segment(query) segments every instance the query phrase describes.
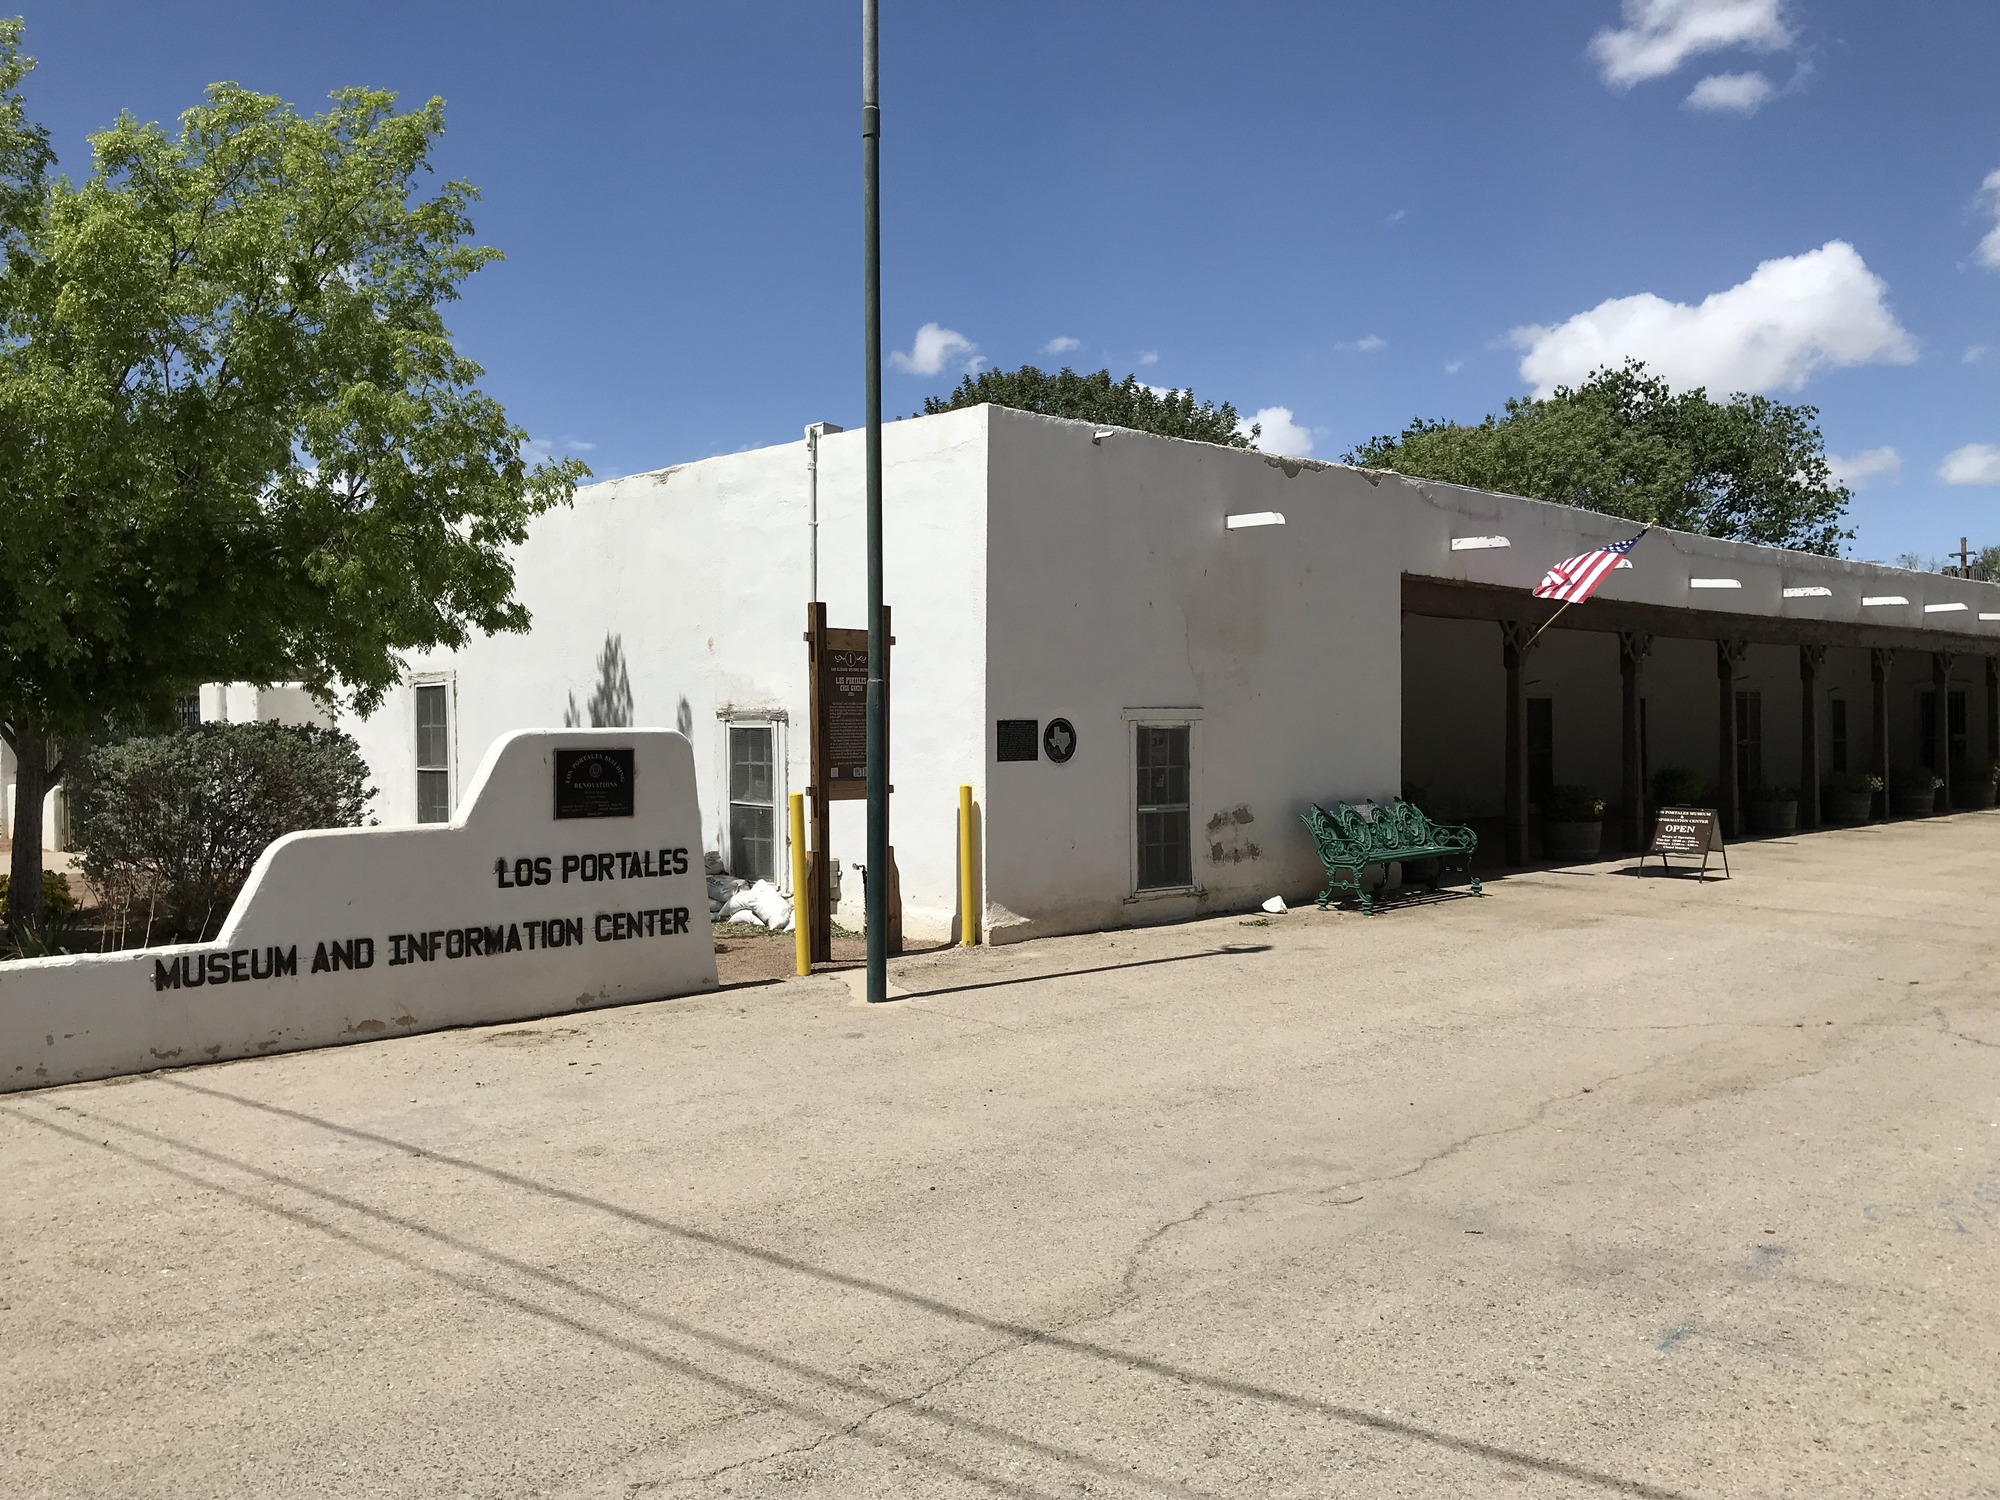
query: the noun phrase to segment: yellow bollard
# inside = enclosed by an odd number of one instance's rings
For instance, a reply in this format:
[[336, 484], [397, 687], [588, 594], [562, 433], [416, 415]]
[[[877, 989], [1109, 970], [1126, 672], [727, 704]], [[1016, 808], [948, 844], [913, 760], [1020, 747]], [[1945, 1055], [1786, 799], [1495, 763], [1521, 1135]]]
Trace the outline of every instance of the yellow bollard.
[[959, 790], [960, 896], [961, 912], [961, 946], [970, 947], [976, 945], [978, 925], [975, 915], [977, 888], [974, 842], [973, 787], [963, 783]]
[[811, 941], [809, 922], [809, 896], [806, 867], [804, 796], [798, 792], [789, 795], [789, 829], [790, 835], [795, 937], [795, 972], [803, 978], [812, 974]]

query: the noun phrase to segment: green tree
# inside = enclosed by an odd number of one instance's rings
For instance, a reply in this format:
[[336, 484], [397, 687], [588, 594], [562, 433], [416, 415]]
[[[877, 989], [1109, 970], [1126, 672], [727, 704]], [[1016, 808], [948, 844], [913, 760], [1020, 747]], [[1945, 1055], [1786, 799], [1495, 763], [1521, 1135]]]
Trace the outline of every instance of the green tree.
[[1086, 376], [1066, 367], [1054, 375], [1026, 364], [1014, 371], [991, 370], [965, 376], [947, 398], [925, 398], [924, 413], [934, 414], [987, 403], [1035, 413], [1134, 429], [1165, 436], [1248, 448], [1261, 433], [1258, 426], [1239, 432], [1240, 418], [1232, 404], [1197, 403], [1190, 390], [1157, 391], [1139, 382], [1135, 374], [1115, 383], [1106, 369]]
[[528, 464], [523, 433], [476, 384], [482, 370], [456, 350], [440, 310], [496, 251], [469, 243], [473, 187], [455, 180], [420, 191], [443, 122], [442, 101], [398, 113], [393, 94], [355, 89], [333, 94], [328, 112], [306, 118], [279, 99], [220, 83], [171, 130], [124, 116], [92, 139], [93, 169], [83, 182], [52, 176], [47, 134], [27, 122], [19, 85], [29, 68], [19, 20], [0, 23], [0, 659], [0, 722], [18, 761], [11, 916], [17, 932], [36, 921], [42, 795], [63, 773], [58, 747], [114, 722], [158, 721], [175, 696], [206, 680], [302, 681], [319, 697], [369, 711], [400, 674], [405, 650], [461, 644], [471, 632], [525, 629], [508, 553], [538, 513], [567, 501], [586, 470], [575, 462]]
[[1830, 473], [1815, 409], [1740, 393], [1722, 404], [1698, 388], [1677, 394], [1636, 360], [1598, 372], [1576, 388], [1560, 388], [1547, 399], [1510, 398], [1503, 414], [1473, 425], [1419, 419], [1399, 434], [1373, 438], [1345, 455], [1348, 462], [1419, 477], [1563, 503], [1706, 535], [1836, 555], [1853, 534], [1841, 524], [1852, 496]]

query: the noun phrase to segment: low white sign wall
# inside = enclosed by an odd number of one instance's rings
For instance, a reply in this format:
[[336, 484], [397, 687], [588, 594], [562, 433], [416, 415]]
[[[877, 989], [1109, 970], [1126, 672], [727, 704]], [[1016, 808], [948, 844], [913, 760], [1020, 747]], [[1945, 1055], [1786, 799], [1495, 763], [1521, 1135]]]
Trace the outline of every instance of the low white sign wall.
[[208, 943], [0, 964], [0, 1091], [471, 1024], [485, 1024], [714, 989], [718, 982], [708, 915], [693, 758], [686, 738], [665, 730], [534, 730], [506, 735], [489, 750], [454, 823], [410, 828], [312, 831], [280, 838], [260, 859], [216, 940]]

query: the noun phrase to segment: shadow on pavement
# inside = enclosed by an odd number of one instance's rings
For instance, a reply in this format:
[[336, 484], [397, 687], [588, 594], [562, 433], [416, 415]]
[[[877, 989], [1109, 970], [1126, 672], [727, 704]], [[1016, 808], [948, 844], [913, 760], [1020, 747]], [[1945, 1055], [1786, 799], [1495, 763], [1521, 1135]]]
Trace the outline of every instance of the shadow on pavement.
[[1215, 949], [1085, 968], [1075, 968], [924, 990], [914, 990], [892, 997], [888, 1003], [984, 990], [1087, 975], [1101, 974], [1197, 959], [1242, 955], [1271, 951], [1271, 944], [1228, 944]]
[[[900, 1453], [954, 1475], [1027, 1500], [1045, 1500], [1041, 1492], [998, 1475], [967, 1468], [941, 1455], [863, 1429], [869, 1417], [887, 1408], [1168, 1495], [1196, 1496], [1204, 1493], [968, 1418], [916, 1405], [917, 1399], [834, 1375], [726, 1335], [685, 1324], [534, 1265], [313, 1184], [99, 1113], [73, 1110], [83, 1120], [325, 1202], [736, 1355], [881, 1404], [860, 1419], [845, 1419], [730, 1378], [616, 1332], [367, 1240], [312, 1216], [45, 1118], [32, 1109], [10, 1106], [16, 1116], [53, 1133], [192, 1183], [665, 1368], [745, 1398], [768, 1404], [839, 1434]], [[1569, 1462], [1456, 1435], [1362, 1409], [1211, 1374], [1046, 1329], [989, 1316], [927, 1295], [819, 1265], [508, 1171], [289, 1108], [162, 1076], [162, 1085], [480, 1176], [492, 1182], [846, 1290], [865, 1293], [1004, 1339], [1004, 1347], [1041, 1346], [1103, 1362], [1131, 1371], [1346, 1424], [1527, 1471], [1556, 1476], [1645, 1500], [1687, 1500], [1681, 1493]]]

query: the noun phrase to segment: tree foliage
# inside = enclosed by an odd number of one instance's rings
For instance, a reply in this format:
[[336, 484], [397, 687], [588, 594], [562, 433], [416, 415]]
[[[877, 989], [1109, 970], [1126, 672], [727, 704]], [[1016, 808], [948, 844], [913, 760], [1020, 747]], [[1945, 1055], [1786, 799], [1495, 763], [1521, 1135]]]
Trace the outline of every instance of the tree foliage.
[[1830, 474], [1815, 409], [1742, 393], [1718, 403], [1699, 388], [1677, 394], [1635, 360], [1600, 371], [1576, 388], [1561, 388], [1546, 399], [1511, 398], [1503, 414], [1474, 425], [1418, 419], [1401, 433], [1374, 438], [1350, 451], [1346, 461], [1424, 478], [1569, 504], [1705, 535], [1835, 555], [1853, 535], [1842, 524], [1851, 496]]
[[947, 398], [925, 398], [924, 413], [935, 414], [987, 403], [1035, 413], [1134, 429], [1164, 436], [1250, 448], [1261, 431], [1254, 425], [1239, 431], [1240, 419], [1234, 405], [1197, 402], [1190, 390], [1157, 390], [1140, 382], [1134, 374], [1114, 383], [1107, 368], [1086, 376], [1066, 367], [1054, 375], [1027, 364], [1014, 371], [992, 370], [966, 375]]
[[166, 735], [134, 737], [105, 744], [79, 756], [72, 788], [73, 835], [87, 877], [98, 890], [158, 902], [153, 930], [196, 940], [208, 937], [224, 919], [258, 857], [272, 841], [292, 831], [360, 825], [370, 796], [366, 765], [353, 738], [331, 728], [260, 723], [206, 725]]
[[536, 514], [567, 500], [585, 470], [575, 462], [528, 464], [524, 434], [476, 384], [483, 371], [457, 351], [440, 311], [497, 251], [470, 244], [473, 187], [457, 180], [423, 190], [444, 114], [441, 100], [401, 113], [391, 93], [344, 89], [315, 117], [233, 84], [217, 84], [170, 129], [125, 115], [92, 139], [92, 172], [80, 182], [51, 175], [47, 135], [26, 121], [20, 21], [0, 23], [0, 539], [0, 720], [20, 757], [24, 825], [15, 841], [14, 888], [38, 889], [40, 796], [63, 771], [55, 746], [118, 717], [147, 718], [203, 680], [294, 681], [368, 711], [400, 674], [404, 651], [462, 644], [471, 632], [524, 629], [509, 553]]

